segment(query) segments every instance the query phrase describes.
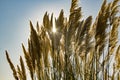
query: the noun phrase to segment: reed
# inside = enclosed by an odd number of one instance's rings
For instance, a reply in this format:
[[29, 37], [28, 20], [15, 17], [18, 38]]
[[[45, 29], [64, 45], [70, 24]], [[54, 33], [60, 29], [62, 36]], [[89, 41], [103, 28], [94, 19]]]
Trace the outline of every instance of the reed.
[[[120, 0], [112, 0], [112, 1], [108, 3], [107, 0], [103, 0], [103, 3], [94, 22], [92, 20], [92, 16], [88, 16], [86, 19], [82, 19], [82, 8], [78, 6], [78, 0], [72, 0], [70, 9], [70, 13], [69, 18], [64, 17], [64, 12], [62, 9], [59, 14], [59, 16], [55, 19], [55, 23], [54, 25], [53, 22], [53, 14], [51, 14], [50, 18], [48, 12], [46, 12], [43, 18], [43, 24], [40, 26], [37, 21], [36, 28], [37, 26], [36, 31], [31, 21], [30, 22], [30, 36], [28, 40], [28, 47], [27, 51], [22, 43], [22, 47], [26, 63], [23, 60], [23, 59], [20, 55], [20, 65], [17, 65], [17, 70], [14, 66], [10, 59], [7, 50], [6, 53], [6, 57], [11, 68], [12, 69], [15, 80], [27, 80], [28, 78], [26, 71], [28, 70], [30, 75], [31, 80], [120, 80], [120, 47], [118, 41], [118, 31], [120, 24], [119, 8], [119, 4]], [[56, 31], [55, 33], [53, 30], [55, 24]], [[111, 60], [113, 61], [111, 64]], [[25, 63], [27, 66], [26, 68]]]

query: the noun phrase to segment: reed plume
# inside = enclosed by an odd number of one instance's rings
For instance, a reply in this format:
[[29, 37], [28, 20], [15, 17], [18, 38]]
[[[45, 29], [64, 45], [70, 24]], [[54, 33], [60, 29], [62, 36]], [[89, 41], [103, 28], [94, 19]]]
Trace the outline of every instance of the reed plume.
[[13, 64], [10, 59], [7, 51], [5, 51], [6, 53], [6, 57], [8, 62], [10, 66], [12, 71], [13, 71], [13, 75], [15, 79], [15, 80], [19, 80], [18, 75], [17, 77], [17, 72]]
[[[87, 19], [82, 19], [82, 8], [78, 6], [78, 0], [72, 0], [71, 4], [69, 17], [67, 19], [64, 15], [64, 11], [63, 8], [60, 12], [58, 17], [53, 18], [53, 12], [51, 15], [47, 12], [44, 14], [43, 19], [43, 23], [41, 26], [37, 21], [36, 28], [35, 30], [34, 26], [30, 20], [30, 36], [28, 40], [28, 49], [25, 49], [25, 47], [22, 43], [22, 47], [27, 67], [25, 65], [22, 57], [20, 55], [20, 65], [17, 65], [17, 69], [15, 69], [15, 68], [9, 57], [7, 50], [6, 52], [6, 57], [11, 68], [12, 69], [15, 80], [25, 80], [29, 79], [26, 73], [28, 69], [30, 76], [31, 80], [119, 80], [120, 78], [120, 59], [119, 55], [120, 51], [119, 41], [118, 30], [120, 25], [119, 6], [119, 2], [120, 0], [114, 0], [108, 3], [107, 0], [103, 0], [103, 4], [101, 6], [100, 10], [97, 15], [95, 20], [93, 23], [92, 17], [91, 15], [86, 18]], [[52, 31], [55, 27], [56, 31]]]

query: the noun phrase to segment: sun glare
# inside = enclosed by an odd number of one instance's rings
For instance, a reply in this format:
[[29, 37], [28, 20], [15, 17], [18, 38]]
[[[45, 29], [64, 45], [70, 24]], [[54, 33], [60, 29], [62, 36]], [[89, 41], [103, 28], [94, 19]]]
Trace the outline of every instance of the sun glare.
[[53, 19], [53, 25], [52, 32], [55, 33], [56, 33], [57, 29], [56, 31], [55, 22]]
[[56, 28], [54, 26], [52, 30], [55, 34], [56, 32]]

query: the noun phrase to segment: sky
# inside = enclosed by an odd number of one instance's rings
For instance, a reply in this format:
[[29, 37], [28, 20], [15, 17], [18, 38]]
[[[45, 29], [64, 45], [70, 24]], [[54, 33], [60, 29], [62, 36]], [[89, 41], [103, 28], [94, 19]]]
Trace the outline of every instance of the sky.
[[[7, 50], [12, 61], [15, 65], [19, 64], [19, 57], [20, 55], [24, 56], [23, 55], [21, 44], [23, 43], [27, 49], [27, 43], [29, 36], [29, 23], [30, 19], [32, 21], [34, 26], [36, 26], [36, 23], [38, 20], [39, 24], [42, 24], [42, 19], [46, 10], [49, 14], [53, 13], [55, 18], [56, 17], [57, 17], [61, 9], [63, 9], [66, 17], [68, 17], [69, 13], [70, 3], [71, 5], [71, 0], [0, 0], [0, 80], [14, 80], [11, 69], [10, 68], [5, 56], [5, 50]], [[82, 10], [83, 18], [89, 17], [87, 16], [92, 15], [94, 19], [96, 15], [97, 15], [103, 0], [80, 0], [78, 5], [82, 7]]]

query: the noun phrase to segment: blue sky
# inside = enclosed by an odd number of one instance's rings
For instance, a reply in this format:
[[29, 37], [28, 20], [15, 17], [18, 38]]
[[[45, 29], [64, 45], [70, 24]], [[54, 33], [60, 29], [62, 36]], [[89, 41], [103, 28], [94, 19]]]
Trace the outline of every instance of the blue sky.
[[[43, 16], [46, 11], [51, 14], [53, 11], [54, 15], [54, 16], [58, 16], [59, 11], [64, 8], [65, 16], [68, 16], [69, 14], [69, 10], [71, 2], [71, 0], [0, 0], [0, 80], [13, 80], [12, 72], [9, 66], [5, 57], [5, 50], [8, 50], [10, 56], [12, 60], [15, 65], [19, 64], [19, 55], [23, 55], [22, 49], [21, 47], [21, 43], [24, 43], [27, 48], [27, 41], [29, 37], [29, 22], [31, 20], [35, 26], [36, 24], [36, 22], [39, 21], [39, 24], [42, 24], [42, 20]], [[82, 6], [83, 17], [85, 18], [90, 15], [94, 15], [93, 16], [94, 19], [99, 10], [102, 3], [102, 0], [80, 0], [79, 5], [80, 6]]]

